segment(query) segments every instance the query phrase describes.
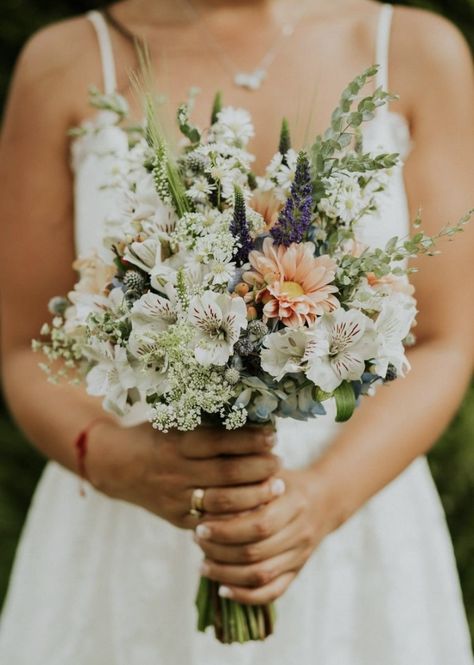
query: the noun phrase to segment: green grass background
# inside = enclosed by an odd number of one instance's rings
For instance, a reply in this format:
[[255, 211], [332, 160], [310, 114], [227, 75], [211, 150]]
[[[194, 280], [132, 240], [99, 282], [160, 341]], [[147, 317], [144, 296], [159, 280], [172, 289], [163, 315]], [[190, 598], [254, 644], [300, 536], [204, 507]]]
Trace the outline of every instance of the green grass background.
[[[429, 460], [446, 512], [453, 539], [471, 630], [474, 636], [474, 529], [472, 524], [474, 515], [474, 382], [470, 388], [464, 401], [450, 428], [430, 453]], [[27, 443], [10, 419], [4, 404], [0, 401], [0, 607], [3, 600], [17, 543], [33, 491], [43, 466], [43, 460]], [[68, 0], [39, 3], [34, 0], [3, 0], [0, 19], [0, 109], [4, 100], [12, 68], [19, 49], [31, 33], [48, 22], [93, 8], [99, 3]], [[434, 1], [415, 0], [395, 3], [429, 8], [445, 15], [458, 24], [470, 43], [474, 47], [474, 0], [442, 0]]]

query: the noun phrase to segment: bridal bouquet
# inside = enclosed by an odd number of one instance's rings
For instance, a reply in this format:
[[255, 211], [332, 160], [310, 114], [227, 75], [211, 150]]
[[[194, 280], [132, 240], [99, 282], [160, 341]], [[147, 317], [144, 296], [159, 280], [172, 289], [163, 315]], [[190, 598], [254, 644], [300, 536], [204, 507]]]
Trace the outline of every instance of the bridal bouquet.
[[[52, 379], [58, 378], [50, 366], [61, 360], [60, 376], [84, 377], [90, 395], [102, 396], [104, 408], [122, 416], [138, 404], [146, 406], [150, 422], [156, 430], [192, 430], [207, 422], [231, 429], [250, 423], [268, 423], [284, 417], [307, 419], [324, 414], [327, 402], [334, 400], [338, 422], [349, 419], [360, 397], [409, 370], [404, 347], [411, 342], [417, 307], [407, 277], [407, 258], [433, 252], [437, 237], [457, 232], [465, 220], [429, 238], [420, 228], [412, 238], [393, 238], [382, 248], [369, 248], [361, 242], [357, 231], [374, 215], [398, 159], [396, 154], [364, 153], [360, 129], [391, 96], [380, 89], [363, 98], [360, 90], [377, 72], [374, 66], [348, 85], [332, 117], [330, 128], [309, 147], [296, 152], [291, 146], [287, 121], [282, 124], [279, 148], [262, 177], [255, 177], [247, 145], [254, 131], [247, 111], [223, 106], [217, 95], [208, 129], [201, 130], [190, 121], [191, 102], [180, 106], [176, 117], [184, 138], [179, 149], [172, 152], [160, 128], [150, 94], [146, 98], [147, 122], [143, 128], [123, 127], [126, 108], [121, 97], [93, 95], [95, 105], [106, 110], [113, 122], [88, 131], [113, 133], [117, 148], [108, 186], [117, 189], [118, 210], [106, 220], [103, 254], [83, 257], [74, 263], [80, 277], [72, 293], [51, 300], [52, 323], [43, 326], [43, 339], [33, 345], [45, 353], [49, 362], [44, 366]], [[248, 607], [218, 596], [218, 584], [202, 578], [197, 600], [200, 631], [214, 625], [217, 637], [224, 642], [262, 639], [273, 631], [273, 607]]]

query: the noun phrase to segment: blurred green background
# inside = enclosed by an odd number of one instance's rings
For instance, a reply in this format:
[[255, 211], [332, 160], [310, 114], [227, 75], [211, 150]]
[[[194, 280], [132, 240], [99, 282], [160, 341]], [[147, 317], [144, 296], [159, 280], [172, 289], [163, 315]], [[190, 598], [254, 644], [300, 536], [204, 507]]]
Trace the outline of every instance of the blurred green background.
[[[443, 501], [452, 535], [472, 633], [474, 636], [474, 527], [472, 523], [474, 514], [474, 384], [472, 384], [464, 401], [450, 428], [430, 454], [429, 458], [435, 479]], [[0, 401], [0, 607], [3, 600], [16, 545], [35, 485], [43, 466], [43, 460], [25, 441], [9, 417], [4, 404]], [[47, 23], [97, 6], [98, 2], [59, 0], [38, 3], [34, 0], [2, 0], [0, 27], [0, 109], [3, 104], [12, 68], [20, 47], [31, 33]], [[432, 9], [450, 18], [463, 30], [470, 44], [474, 48], [474, 0], [442, 0], [434, 1], [415, 0], [404, 2], [393, 2]]]

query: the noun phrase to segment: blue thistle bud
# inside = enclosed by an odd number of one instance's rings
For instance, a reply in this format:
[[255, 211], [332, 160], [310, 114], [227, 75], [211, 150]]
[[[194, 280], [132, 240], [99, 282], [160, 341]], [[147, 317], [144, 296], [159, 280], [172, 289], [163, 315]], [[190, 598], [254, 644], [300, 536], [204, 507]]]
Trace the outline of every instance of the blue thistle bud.
[[308, 157], [304, 151], [300, 151], [298, 155], [295, 176], [291, 189], [290, 194], [283, 209], [280, 213], [277, 222], [270, 232], [276, 244], [288, 246], [292, 243], [298, 243], [302, 241], [310, 224], [313, 204], [312, 187], [310, 167]]

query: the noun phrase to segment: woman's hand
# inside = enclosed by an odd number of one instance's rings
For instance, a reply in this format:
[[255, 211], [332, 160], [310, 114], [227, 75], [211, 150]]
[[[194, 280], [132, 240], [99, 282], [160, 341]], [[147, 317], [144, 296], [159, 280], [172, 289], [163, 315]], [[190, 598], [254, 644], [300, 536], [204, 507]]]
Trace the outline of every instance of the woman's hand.
[[323, 478], [319, 479], [313, 468], [293, 471], [284, 470], [278, 475], [285, 481], [286, 491], [279, 497], [254, 511], [234, 516], [224, 521], [213, 520], [211, 516], [206, 516], [196, 530], [195, 539], [206, 555], [201, 572], [210, 579], [221, 583], [220, 594], [246, 604], [262, 604], [270, 602], [282, 595], [322, 539], [340, 524], [331, 506], [332, 502], [324, 487]]
[[200, 520], [189, 514], [192, 493], [195, 488], [205, 488], [204, 511], [217, 519], [223, 515], [249, 510], [272, 501], [282, 490], [282, 484], [275, 476], [280, 468], [280, 459], [271, 453], [274, 442], [274, 430], [264, 427], [248, 427], [229, 432], [222, 428], [204, 427], [189, 433], [172, 432], [167, 434], [157, 433], [148, 423], [131, 429], [120, 428], [111, 422], [100, 422], [92, 429], [85, 463], [88, 477], [94, 487], [111, 497], [137, 504], [181, 528], [194, 529]]

